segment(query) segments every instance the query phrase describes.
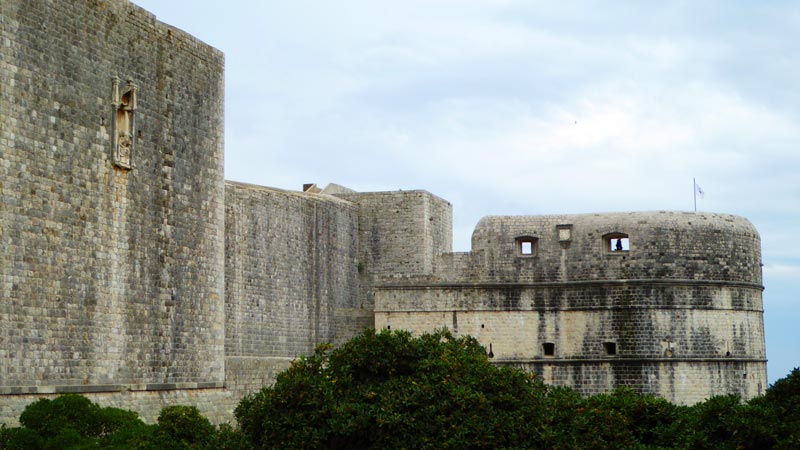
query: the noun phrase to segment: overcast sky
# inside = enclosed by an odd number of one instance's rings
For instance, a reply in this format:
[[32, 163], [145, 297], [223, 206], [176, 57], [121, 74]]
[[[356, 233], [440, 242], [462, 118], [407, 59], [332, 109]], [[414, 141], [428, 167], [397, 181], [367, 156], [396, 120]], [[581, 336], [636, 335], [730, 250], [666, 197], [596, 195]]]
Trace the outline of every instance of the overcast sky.
[[425, 189], [453, 203], [455, 251], [468, 251], [471, 233], [481, 216], [645, 210], [693, 210], [693, 176], [705, 192], [697, 210], [736, 214], [749, 218], [761, 232], [764, 264], [764, 297], [769, 379], [773, 381], [800, 365], [800, 232], [800, 8], [799, 2], [542, 2], [526, 0], [281, 1], [133, 0], [163, 21], [193, 34], [226, 54], [226, 179], [299, 191], [304, 183], [338, 183], [360, 191]]

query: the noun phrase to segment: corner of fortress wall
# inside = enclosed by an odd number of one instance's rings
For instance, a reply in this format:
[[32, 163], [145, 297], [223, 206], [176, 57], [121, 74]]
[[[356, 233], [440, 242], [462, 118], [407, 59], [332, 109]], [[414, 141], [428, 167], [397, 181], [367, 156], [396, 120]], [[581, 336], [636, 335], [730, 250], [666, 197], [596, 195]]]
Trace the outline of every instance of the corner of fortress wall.
[[5, 420], [33, 395], [83, 391], [114, 404], [157, 404], [221, 389], [225, 382], [224, 279], [223, 92], [223, 54], [180, 31], [156, 21], [154, 16], [126, 1], [42, 1], [4, 0], [0, 5], [2, 32], [0, 39], [0, 190], [2, 197], [0, 283], [0, 408]]
[[358, 259], [359, 269], [359, 279], [362, 287], [359, 300], [360, 306], [370, 311], [374, 310], [375, 292], [373, 288], [384, 278], [399, 278], [432, 274], [439, 255], [452, 251], [452, 204], [424, 190], [341, 194], [336, 195], [357, 205], [359, 213], [358, 233], [359, 243]]
[[[421, 331], [441, 325], [475, 336], [494, 347], [498, 363], [522, 366], [557, 384], [574, 386], [589, 394], [622, 384], [688, 403], [717, 392], [754, 396], [765, 382], [759, 237], [747, 220], [723, 215], [656, 213], [486, 218], [476, 227], [472, 252], [452, 253], [452, 206], [426, 190], [358, 193], [337, 185], [294, 192], [223, 180], [223, 54], [124, 0], [4, 1], [0, 3], [0, 195], [0, 243], [0, 423], [14, 424], [27, 403], [73, 391], [104, 405], [136, 410], [150, 422], [169, 404], [193, 404], [215, 422], [229, 421], [241, 396], [267, 385], [299, 355], [313, 352], [317, 343], [341, 343], [365, 328], [391, 326]], [[631, 240], [625, 255], [609, 255], [603, 235], [624, 232]], [[519, 237], [535, 246], [535, 255], [519, 258]], [[605, 342], [617, 342], [620, 356], [599, 355]], [[541, 356], [543, 342], [556, 345], [553, 358]], [[567, 244], [562, 240], [565, 223], [572, 234]]]

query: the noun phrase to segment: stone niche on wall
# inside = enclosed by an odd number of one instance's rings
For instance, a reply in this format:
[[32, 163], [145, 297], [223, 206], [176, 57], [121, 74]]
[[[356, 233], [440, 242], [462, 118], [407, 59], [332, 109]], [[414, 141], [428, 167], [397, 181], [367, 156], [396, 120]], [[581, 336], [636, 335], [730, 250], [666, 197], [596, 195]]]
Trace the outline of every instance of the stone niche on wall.
[[137, 99], [137, 87], [132, 79], [127, 79], [124, 87], [120, 88], [120, 79], [115, 76], [112, 80], [112, 107], [114, 112], [114, 116], [112, 120], [113, 152], [113, 160], [116, 167], [128, 170], [132, 169], [132, 157], [134, 148], [135, 136], [135, 115]]

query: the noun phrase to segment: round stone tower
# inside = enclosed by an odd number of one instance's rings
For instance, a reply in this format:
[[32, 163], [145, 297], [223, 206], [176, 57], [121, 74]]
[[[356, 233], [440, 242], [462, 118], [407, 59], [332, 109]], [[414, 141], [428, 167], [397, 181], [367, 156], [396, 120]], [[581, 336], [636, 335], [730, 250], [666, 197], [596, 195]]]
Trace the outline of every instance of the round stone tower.
[[626, 386], [640, 392], [655, 393], [677, 403], [693, 403], [714, 395], [737, 394], [746, 399], [761, 394], [767, 385], [763, 323], [760, 237], [751, 223], [743, 218], [723, 214], [668, 212], [619, 213], [551, 216], [497, 216], [482, 218], [472, 236], [472, 253], [443, 255], [437, 271], [425, 279], [390, 281], [379, 290], [375, 325], [418, 330], [447, 326], [460, 334], [473, 334], [488, 348], [497, 363], [520, 366], [538, 374], [549, 384], [570, 386], [588, 395]]

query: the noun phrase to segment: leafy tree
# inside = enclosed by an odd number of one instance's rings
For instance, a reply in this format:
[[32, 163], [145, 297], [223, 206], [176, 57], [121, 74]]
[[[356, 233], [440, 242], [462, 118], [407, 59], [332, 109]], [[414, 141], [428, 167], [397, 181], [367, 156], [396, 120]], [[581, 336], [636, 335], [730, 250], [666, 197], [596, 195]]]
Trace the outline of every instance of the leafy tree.
[[207, 449], [212, 450], [253, 450], [254, 448], [247, 436], [237, 428], [232, 427], [228, 424], [221, 424], [218, 428], [216, 433], [212, 436], [207, 445]]
[[691, 407], [678, 419], [678, 427], [682, 432], [676, 445], [680, 448], [705, 449], [770, 449], [775, 448], [776, 441], [772, 426], [773, 415], [768, 408], [742, 403], [739, 397], [734, 395], [713, 397]]
[[767, 389], [764, 400], [775, 407], [781, 415], [788, 415], [793, 419], [800, 419], [800, 368], [794, 368], [787, 376], [777, 381]]
[[676, 441], [673, 427], [682, 409], [662, 398], [651, 395], [642, 395], [626, 388], [619, 388], [609, 394], [599, 394], [583, 400], [587, 408], [593, 411], [601, 411], [608, 419], [601, 424], [607, 437], [605, 441], [613, 447], [621, 444], [630, 445], [650, 446], [656, 448], [665, 448], [673, 446]]
[[78, 395], [65, 395], [51, 400], [43, 399], [29, 405], [20, 417], [21, 428], [0, 427], [0, 450], [91, 449], [172, 450], [251, 450], [257, 448], [547, 448], [570, 449], [767, 449], [784, 450], [800, 448], [800, 368], [773, 384], [763, 396], [744, 403], [736, 396], [718, 396], [690, 407], [673, 405], [664, 400], [625, 389], [585, 398], [568, 388], [547, 387], [522, 371], [491, 365], [483, 348], [471, 337], [456, 338], [444, 330], [414, 338], [408, 332], [368, 331], [335, 350], [323, 345], [311, 356], [297, 360], [275, 385], [243, 399], [236, 410], [241, 429], [223, 425], [216, 429], [194, 406], [173, 406], [163, 409], [155, 425], [145, 425], [133, 411], [101, 407]]
[[22, 426], [8, 433], [8, 439], [4, 442], [0, 438], [0, 448], [53, 449], [78, 448], [101, 448], [113, 440], [113, 436], [124, 431], [130, 434], [140, 434], [146, 427], [135, 412], [109, 407], [103, 408], [93, 403], [85, 397], [73, 394], [66, 394], [53, 399], [40, 399], [26, 407], [19, 419]]
[[168, 448], [183, 449], [202, 448], [208, 443], [215, 432], [215, 429], [208, 419], [202, 416], [197, 408], [193, 406], [177, 405], [164, 408], [160, 413], [157, 419], [159, 427], [158, 434], [163, 437], [162, 442], [170, 444]]
[[144, 450], [252, 450], [252, 446], [241, 432], [226, 425], [216, 428], [192, 406], [171, 406], [162, 410], [156, 425], [147, 425], [140, 420], [135, 412], [110, 407], [102, 408], [83, 396], [68, 394], [52, 399], [41, 399], [27, 406], [20, 417], [21, 427], [11, 428], [0, 427], [0, 450], [48, 450], [119, 449]]
[[20, 423], [26, 428], [36, 431], [42, 438], [53, 438], [60, 434], [64, 438], [65, 428], [74, 431], [83, 438], [102, 438], [112, 434], [124, 427], [141, 425], [142, 423], [135, 412], [109, 407], [103, 408], [93, 403], [85, 397], [74, 394], [66, 394], [52, 400], [46, 399], [41, 399], [27, 406], [20, 417]]
[[322, 345], [313, 355], [298, 359], [271, 387], [244, 398], [235, 412], [242, 431], [257, 448], [456, 448], [661, 449], [800, 449], [800, 369], [774, 384], [764, 397], [744, 403], [736, 396], [718, 396], [692, 406], [678, 406], [651, 395], [639, 395], [627, 389], [585, 398], [569, 388], [545, 387], [533, 377], [518, 370], [490, 365], [485, 349], [470, 337], [457, 338], [444, 330], [414, 338], [407, 331], [367, 331], [336, 350]]
[[0, 449], [9, 450], [38, 450], [42, 448], [44, 444], [44, 440], [39, 435], [36, 431], [22, 427], [8, 428], [0, 424]]
[[279, 375], [275, 385], [245, 398], [235, 412], [241, 428], [258, 448], [493, 448], [507, 446], [535, 446], [540, 440], [542, 418], [540, 414], [546, 388], [531, 376], [514, 369], [497, 367], [491, 364], [484, 348], [472, 337], [455, 337], [448, 331], [442, 330], [415, 338], [405, 331], [367, 331], [338, 348], [320, 347], [312, 356], [298, 359], [286, 372]]
[[779, 449], [795, 449], [800, 448], [800, 368], [795, 368], [785, 377], [777, 381], [767, 389], [766, 394], [762, 397], [752, 400], [749, 404], [761, 410], [763, 415], [769, 415], [767, 426], [771, 429], [777, 441], [774, 448]]

